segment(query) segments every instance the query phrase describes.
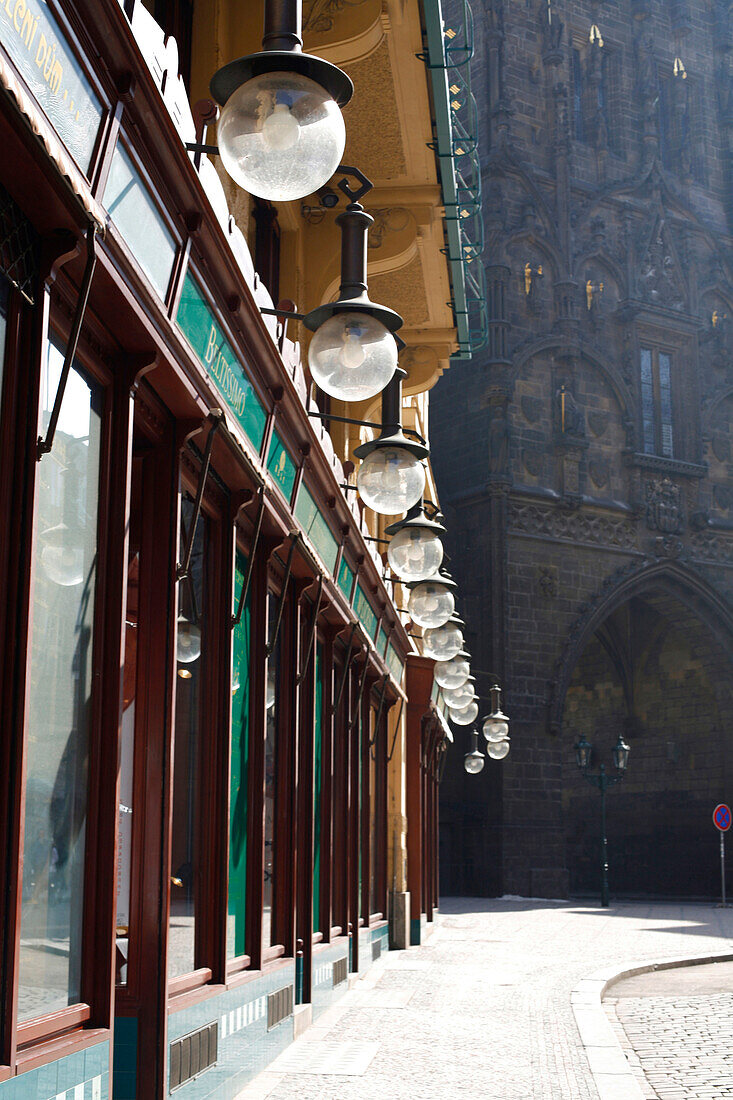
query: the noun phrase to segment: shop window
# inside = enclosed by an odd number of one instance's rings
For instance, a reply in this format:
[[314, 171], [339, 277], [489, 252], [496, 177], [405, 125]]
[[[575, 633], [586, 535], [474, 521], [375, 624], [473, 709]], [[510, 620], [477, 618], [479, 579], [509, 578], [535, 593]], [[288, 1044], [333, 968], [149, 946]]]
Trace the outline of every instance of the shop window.
[[[193, 971], [196, 967], [197, 924], [202, 918], [201, 876], [204, 853], [202, 849], [201, 776], [204, 762], [202, 756], [203, 677], [206, 636], [204, 597], [206, 578], [206, 548], [209, 521], [202, 512], [196, 527], [189, 574], [180, 584], [176, 646], [177, 652], [177, 674], [174, 731], [174, 761], [171, 854], [169, 949], [168, 974], [170, 979]], [[180, 556], [182, 560], [193, 522], [194, 502], [186, 493], [181, 502]]]
[[674, 454], [671, 357], [668, 353], [655, 348], [642, 347], [640, 353], [640, 372], [644, 452], [671, 458]]
[[320, 642], [316, 648], [314, 719], [314, 779], [313, 790], [314, 794], [313, 815], [314, 844], [313, 855], [313, 932], [329, 931], [321, 927], [321, 866], [322, 844], [322, 821], [321, 814], [323, 758], [323, 648]]
[[[33, 525], [33, 578], [30, 640], [24, 837], [21, 863], [23, 870], [20, 934], [18, 1016], [20, 1022], [63, 1009], [82, 1000], [82, 965], [85, 851], [92, 711], [93, 660], [102, 393], [74, 364], [70, 372], [52, 450], [39, 465]], [[53, 341], [47, 347], [42, 367], [40, 435], [45, 434], [62, 370], [64, 351]]]
[[[233, 958], [245, 955], [246, 880], [247, 864], [247, 793], [249, 750], [249, 711], [251, 623], [249, 593], [240, 620], [233, 629], [232, 640], [230, 799], [229, 880], [228, 888], [227, 957]], [[243, 554], [237, 551], [233, 606], [237, 609], [244, 584], [247, 562]]]
[[132, 473], [125, 632], [125, 656], [123, 680], [119, 784], [116, 919], [116, 981], [118, 985], [127, 985], [129, 978], [128, 970], [132, 901], [131, 893], [132, 872], [134, 793], [135, 729], [138, 686], [137, 662], [140, 619], [139, 615], [140, 573], [140, 527], [142, 484], [142, 466], [140, 458], [135, 456]]
[[[278, 631], [278, 638], [272, 654], [268, 658], [267, 669], [266, 705], [267, 709], [264, 766], [264, 854], [263, 877], [262, 946], [263, 954], [273, 945], [273, 908], [276, 897], [276, 863], [275, 840], [277, 805], [278, 769], [278, 730], [281, 670], [281, 635]], [[268, 624], [267, 639], [273, 638], [277, 627], [278, 597], [271, 592], [268, 598]]]

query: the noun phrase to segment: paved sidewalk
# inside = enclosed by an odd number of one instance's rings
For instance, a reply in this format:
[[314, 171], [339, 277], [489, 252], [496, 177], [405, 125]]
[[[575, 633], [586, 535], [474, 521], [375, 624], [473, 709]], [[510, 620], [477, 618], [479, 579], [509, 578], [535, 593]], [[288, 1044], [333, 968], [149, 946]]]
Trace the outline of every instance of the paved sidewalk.
[[[526, 900], [445, 899], [432, 937], [425, 946], [383, 956], [360, 983], [240, 1095], [243, 1100], [457, 1100], [595, 1100], [598, 1094], [572, 1010], [570, 994], [579, 981], [602, 967], [616, 967], [620, 971], [637, 963], [676, 956], [730, 953], [733, 943], [733, 911], [698, 905], [633, 903], [613, 905], [609, 910], [548, 901]], [[717, 1094], [679, 1091], [669, 1097], [726, 1096], [720, 1089]]]
[[604, 1000], [604, 1005], [629, 1063], [643, 1071], [639, 1083], [644, 1096], [650, 1100], [716, 1100], [733, 1096], [733, 963], [721, 963], [680, 968], [629, 978], [613, 986]]

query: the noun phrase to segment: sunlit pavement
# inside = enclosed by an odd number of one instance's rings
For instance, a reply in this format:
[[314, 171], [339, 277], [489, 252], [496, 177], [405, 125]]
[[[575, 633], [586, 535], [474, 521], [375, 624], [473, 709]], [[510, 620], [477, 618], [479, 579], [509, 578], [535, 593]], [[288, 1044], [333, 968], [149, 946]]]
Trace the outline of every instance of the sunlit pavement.
[[[604, 968], [617, 972], [662, 958], [724, 955], [733, 951], [733, 910], [699, 904], [619, 903], [606, 910], [585, 904], [521, 899], [444, 899], [432, 936], [424, 946], [385, 955], [349, 993], [240, 1095], [243, 1100], [269, 1097], [273, 1100], [446, 1100], [452, 1096], [490, 1100], [583, 1100], [600, 1097], [571, 1003], [571, 994], [585, 978]], [[710, 998], [727, 998], [731, 1030], [707, 1041], [721, 1047], [720, 1056], [709, 1060], [708, 1069], [695, 1063], [694, 1080], [684, 1081], [685, 1073], [671, 1055], [645, 1073], [643, 1063], [670, 1042], [670, 1028], [662, 1034], [663, 1011], [653, 991], [646, 1006], [639, 1004], [631, 1042], [622, 1029], [623, 1013], [611, 990], [606, 1007], [631, 1060], [641, 1096], [696, 1100], [733, 1095], [733, 1082], [725, 1083], [724, 1047], [730, 1051], [733, 1037], [733, 994], [705, 990], [696, 994], [695, 1011], [707, 1023], [700, 1029], [677, 1027], [677, 1031], [699, 1047], [710, 1017]], [[673, 989], [683, 1021], [689, 1009], [688, 989]], [[625, 1100], [622, 1079], [617, 1079], [615, 1096]], [[711, 1068], [718, 1076], [713, 1084], [703, 1078]], [[684, 1056], [684, 1037], [675, 1044]]]

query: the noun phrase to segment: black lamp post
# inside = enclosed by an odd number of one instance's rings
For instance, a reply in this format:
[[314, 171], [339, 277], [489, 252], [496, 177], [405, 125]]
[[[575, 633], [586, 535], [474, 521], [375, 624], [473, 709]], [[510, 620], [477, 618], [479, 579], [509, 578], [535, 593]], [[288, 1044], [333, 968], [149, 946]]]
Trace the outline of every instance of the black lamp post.
[[621, 734], [612, 751], [612, 755], [617, 774], [613, 775], [606, 774], [605, 765], [601, 763], [598, 775], [588, 772], [591, 760], [592, 747], [583, 734], [575, 746], [576, 763], [581, 770], [585, 779], [601, 791], [601, 840], [602, 862], [601, 897], [601, 907], [609, 907], [608, 860], [606, 826], [606, 790], [622, 780], [627, 766], [630, 749]]

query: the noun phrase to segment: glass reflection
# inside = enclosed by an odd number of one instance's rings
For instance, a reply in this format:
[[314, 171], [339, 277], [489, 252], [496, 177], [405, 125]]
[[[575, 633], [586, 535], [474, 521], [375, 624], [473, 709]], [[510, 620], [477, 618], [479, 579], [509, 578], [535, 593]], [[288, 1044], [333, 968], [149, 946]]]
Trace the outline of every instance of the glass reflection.
[[[203, 657], [178, 665], [174, 734], [174, 766], [172, 823], [168, 977], [172, 978], [196, 969], [195, 946], [196, 921], [199, 915], [199, 901], [197, 885], [201, 847], [200, 793], [197, 779], [201, 769], [201, 707]], [[179, 590], [179, 612], [200, 630], [205, 653], [204, 589], [205, 585], [205, 549], [207, 538], [207, 520], [202, 512], [198, 522], [192, 551], [189, 577], [181, 582]], [[183, 555], [193, 519], [194, 503], [187, 494], [181, 501], [180, 561]]]
[[[264, 871], [262, 927], [262, 949], [266, 949], [273, 945], [272, 912], [275, 882], [275, 833], [277, 757], [276, 735], [277, 729], [280, 663], [280, 638], [268, 660], [267, 675], [265, 758], [264, 799]], [[273, 637], [276, 623], [278, 599], [270, 592], [268, 600], [268, 639]]]
[[[85, 835], [87, 811], [98, 500], [102, 392], [73, 367], [68, 380], [52, 450], [39, 464], [33, 527], [34, 531], [24, 837], [22, 857], [23, 876], [20, 939], [18, 1013], [21, 1021], [80, 1002]], [[47, 428], [63, 364], [63, 350], [49, 342], [41, 377], [41, 436]]]

